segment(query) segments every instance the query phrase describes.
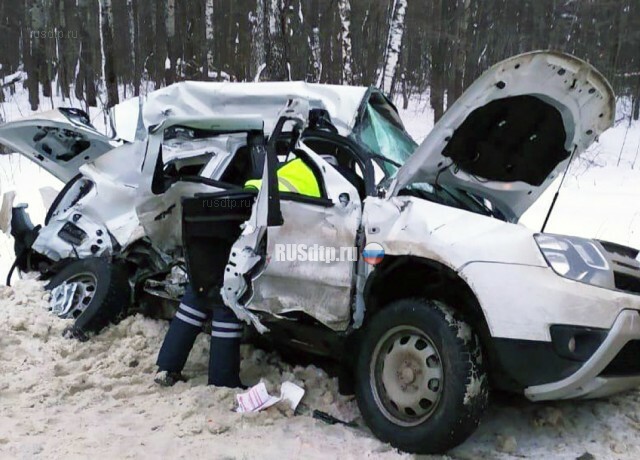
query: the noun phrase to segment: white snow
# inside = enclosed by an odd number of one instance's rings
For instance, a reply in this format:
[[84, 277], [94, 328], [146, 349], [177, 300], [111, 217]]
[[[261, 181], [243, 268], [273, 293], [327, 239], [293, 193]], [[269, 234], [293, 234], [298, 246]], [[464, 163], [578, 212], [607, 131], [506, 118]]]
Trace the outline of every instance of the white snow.
[[[152, 383], [156, 356], [167, 327], [167, 323], [137, 316], [128, 318], [85, 343], [64, 339], [60, 335], [67, 322], [53, 316], [45, 310], [47, 296], [37, 281], [21, 280], [12, 288], [0, 287], [0, 417], [0, 458], [78, 458], [89, 455], [95, 458], [270, 458], [295, 457], [316, 459], [411, 458], [376, 440], [364, 426], [352, 397], [339, 396], [336, 381], [314, 366], [304, 367], [287, 365], [276, 355], [243, 346], [242, 380], [248, 385], [264, 380], [273, 395], [282, 382], [289, 380], [306, 389], [303, 414], [317, 408], [345, 421], [357, 420], [359, 427], [329, 426], [306, 415], [294, 415], [285, 407], [278, 405], [257, 414], [238, 414], [233, 411], [236, 391], [205, 386], [208, 355], [208, 336], [199, 336], [185, 370], [190, 380], [170, 388], [160, 388]], [[530, 403], [519, 397], [494, 394], [488, 414], [480, 428], [467, 442], [450, 453], [453, 458], [559, 458], [574, 459], [588, 451], [599, 459], [640, 459], [640, 446], [637, 437], [640, 426], [640, 390], [601, 401]]]
[[[288, 407], [278, 404], [263, 412], [252, 414], [234, 413], [236, 390], [207, 387], [208, 337], [202, 334], [197, 341], [185, 370], [190, 380], [170, 388], [161, 388], [153, 383], [156, 356], [167, 328], [167, 323], [137, 316], [128, 318], [85, 343], [62, 338], [61, 333], [68, 323], [53, 316], [45, 310], [47, 296], [36, 281], [22, 280], [13, 288], [0, 287], [0, 415], [0, 458], [77, 458], [90, 455], [94, 458], [279, 458], [284, 455], [305, 458], [395, 458], [400, 456], [395, 450], [373, 438], [366, 430], [327, 425], [306, 415], [294, 416]], [[316, 408], [348, 422], [359, 415], [352, 398], [338, 395], [336, 381], [314, 366], [304, 367], [286, 365], [275, 355], [243, 346], [242, 380], [247, 384], [256, 384], [263, 378], [270, 393], [275, 394], [283, 381], [291, 381], [307, 390], [302, 403], [307, 413]]]
[[[206, 387], [208, 337], [200, 336], [185, 370], [190, 380], [170, 388], [160, 388], [152, 383], [157, 353], [168, 324], [138, 316], [129, 318], [86, 343], [63, 339], [60, 334], [67, 324], [45, 311], [46, 295], [37, 281], [16, 279], [15, 288], [0, 288], [0, 458], [92, 458], [284, 458], [409, 458], [375, 439], [363, 425], [353, 398], [338, 396], [337, 382], [315, 367], [291, 367], [277, 356], [243, 346], [242, 378], [247, 385], [264, 379], [272, 393], [286, 379], [304, 387], [307, 393], [302, 403], [307, 409], [320, 409], [346, 421], [355, 419], [360, 427], [328, 426], [305, 415], [295, 415], [278, 406], [257, 414], [235, 414], [233, 410], [235, 391]], [[598, 459], [640, 459], [640, 390], [603, 400], [531, 404], [520, 397], [494, 393], [486, 419], [470, 440], [450, 453], [451, 457], [463, 459], [490, 458], [551, 458], [574, 459], [588, 452]], [[586, 162], [578, 163], [571, 171], [550, 222], [549, 231], [595, 236], [640, 247], [640, 163], [632, 167], [640, 144], [640, 124], [625, 125], [625, 121], [603, 135], [586, 158], [596, 165], [586, 169]], [[31, 214], [37, 222], [45, 215], [38, 190], [41, 186], [60, 187], [49, 175], [19, 156], [1, 156], [0, 161], [0, 190], [16, 189], [19, 201], [31, 201]], [[402, 115], [412, 135], [420, 141], [434, 124], [426, 99], [414, 100]], [[21, 97], [19, 103], [2, 103], [2, 115], [7, 120], [29, 115], [25, 92]], [[5, 235], [0, 236], [0, 282], [12, 257], [11, 242]], [[539, 228], [547, 204], [539, 203], [522, 219], [533, 228]], [[103, 121], [98, 110], [91, 117]]]

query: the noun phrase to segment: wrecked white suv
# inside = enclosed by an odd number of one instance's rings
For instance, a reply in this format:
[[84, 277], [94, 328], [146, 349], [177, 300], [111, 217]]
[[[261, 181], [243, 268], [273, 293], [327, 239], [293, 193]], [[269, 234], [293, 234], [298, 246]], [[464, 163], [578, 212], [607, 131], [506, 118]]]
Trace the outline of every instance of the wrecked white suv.
[[[114, 129], [122, 139], [112, 139], [97, 131], [91, 124], [87, 114], [77, 109], [62, 108], [0, 125], [0, 143], [32, 160], [66, 184], [49, 209], [43, 226], [33, 226], [23, 205], [12, 206], [9, 194], [2, 199], [4, 211], [12, 210], [10, 230], [15, 240], [16, 259], [14, 267], [24, 272], [39, 272], [52, 291], [51, 310], [63, 318], [75, 318], [74, 326], [65, 333], [82, 339], [123, 315], [140, 312], [153, 316], [170, 318], [182, 294], [186, 280], [182, 255], [181, 198], [201, 193], [242, 188], [247, 180], [261, 177], [264, 159], [256, 149], [263, 148], [258, 141], [266, 137], [282, 152], [301, 135], [288, 129], [279, 136], [269, 136], [290, 101], [304, 101], [310, 120], [305, 138], [309, 146], [336, 151], [340, 148], [358, 151], [365, 161], [378, 161], [379, 174], [395, 161], [383, 156], [375, 137], [374, 123], [392, 124], [402, 135], [403, 143], [397, 150], [403, 159], [417, 146], [405, 132], [395, 108], [378, 90], [372, 88], [308, 84], [301, 82], [248, 83], [181, 82], [151, 93], [144, 102], [143, 111], [136, 100], [127, 101], [115, 110]], [[356, 177], [362, 196], [374, 191], [373, 181]], [[354, 166], [349, 155], [340, 158], [346, 169]]]
[[[287, 152], [269, 142], [260, 191], [230, 190], [183, 199], [183, 234], [189, 277], [195, 289], [204, 295], [220, 288], [226, 304], [242, 319], [275, 342], [341, 360], [344, 383], [352, 376], [359, 407], [368, 426], [380, 438], [403, 450], [423, 453], [444, 452], [465, 440], [476, 428], [488, 402], [489, 386], [522, 393], [532, 400], [602, 397], [640, 384], [640, 268], [636, 250], [610, 243], [532, 231], [514, 223], [554, 180], [613, 122], [614, 96], [608, 81], [589, 64], [571, 56], [550, 52], [533, 52], [507, 59], [488, 70], [452, 105], [415, 153], [403, 155], [404, 133], [373, 111], [366, 115], [385, 160], [386, 179], [378, 183], [371, 159], [337, 137], [331, 145], [304, 142], [320, 131], [306, 130]], [[295, 156], [313, 170], [321, 191], [319, 198], [278, 190], [277, 165]], [[343, 247], [374, 248], [374, 264], [339, 256]], [[335, 248], [321, 261], [299, 256], [311, 249]], [[363, 182], [361, 190], [336, 164], [349, 166]], [[298, 117], [282, 118], [280, 125], [306, 123]]]

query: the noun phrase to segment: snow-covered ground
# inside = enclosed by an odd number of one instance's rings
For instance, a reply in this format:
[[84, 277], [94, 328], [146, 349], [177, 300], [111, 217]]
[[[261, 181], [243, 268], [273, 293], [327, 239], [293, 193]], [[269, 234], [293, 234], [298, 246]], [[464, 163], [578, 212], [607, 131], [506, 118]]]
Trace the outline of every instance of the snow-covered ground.
[[[86, 343], [63, 339], [61, 333], [67, 323], [52, 316], [46, 310], [46, 294], [36, 281], [21, 280], [12, 288], [0, 287], [0, 419], [0, 458], [190, 458], [319, 458], [411, 458], [376, 440], [365, 428], [352, 398], [338, 395], [336, 381], [314, 366], [293, 368], [274, 355], [244, 345], [241, 378], [249, 385], [264, 379], [272, 391], [287, 379], [305, 388], [303, 415], [297, 415], [275, 406], [262, 413], [241, 415], [233, 412], [235, 391], [205, 386], [209, 340], [204, 334], [199, 337], [185, 370], [191, 379], [172, 388], [161, 388], [153, 384], [154, 361], [167, 327], [167, 323], [140, 317], [130, 317]], [[606, 400], [590, 402], [528, 403], [521, 398], [495, 394], [485, 421], [471, 439], [450, 453], [450, 458], [470, 459], [487, 458], [553, 458], [574, 459], [588, 452], [598, 459], [640, 459], [640, 390]], [[306, 415], [312, 409], [322, 410], [346, 421], [356, 420], [358, 428], [327, 425]]]
[[[234, 391], [206, 387], [207, 337], [201, 335], [186, 368], [190, 381], [168, 389], [153, 385], [154, 360], [167, 327], [165, 323], [140, 317], [128, 318], [85, 344], [60, 337], [66, 323], [45, 312], [46, 295], [36, 281], [17, 281], [14, 287], [0, 289], [0, 458], [77, 458], [91, 456], [98, 458], [170, 457], [175, 458], [381, 458], [407, 457], [376, 440], [364, 427], [352, 398], [338, 396], [336, 382], [316, 367], [292, 367], [273, 355], [245, 347], [241, 378], [249, 385], [263, 377], [273, 389], [286, 380], [292, 380], [308, 390], [303, 403], [306, 409], [320, 409], [344, 420], [356, 420], [360, 427], [329, 426], [306, 415], [294, 415], [276, 407], [260, 414], [240, 415], [233, 412]], [[451, 458], [555, 458], [640, 459], [640, 390], [601, 401], [545, 403], [534, 404], [517, 397], [494, 394], [491, 407], [480, 429], [470, 440], [450, 453]], [[570, 172], [547, 230], [601, 238], [640, 247], [640, 161], [635, 162], [640, 144], [640, 124], [620, 123], [602, 136], [599, 143]], [[35, 221], [42, 221], [45, 211], [38, 189], [44, 186], [59, 188], [60, 183], [23, 158], [0, 156], [0, 191], [17, 190], [17, 202], [28, 201]], [[426, 100], [417, 101], [401, 113], [411, 133], [420, 141], [434, 124]], [[524, 218], [525, 224], [539, 229], [554, 190], [549, 192]], [[12, 103], [1, 104], [4, 119], [13, 119], [27, 113], [25, 98], [18, 94]], [[12, 259], [11, 240], [0, 234], [0, 284]], [[102, 118], [98, 112], [91, 115], [100, 126]]]

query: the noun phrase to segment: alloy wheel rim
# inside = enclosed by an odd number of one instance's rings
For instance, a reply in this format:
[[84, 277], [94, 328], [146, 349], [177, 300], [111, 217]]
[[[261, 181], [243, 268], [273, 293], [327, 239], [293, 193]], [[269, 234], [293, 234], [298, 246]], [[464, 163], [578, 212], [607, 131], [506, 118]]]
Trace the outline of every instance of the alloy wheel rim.
[[62, 318], [77, 318], [87, 309], [94, 297], [97, 287], [97, 280], [94, 274], [90, 273], [79, 273], [68, 278], [61, 286], [73, 287], [73, 297], [69, 303], [68, 307], [61, 311], [55, 313]]

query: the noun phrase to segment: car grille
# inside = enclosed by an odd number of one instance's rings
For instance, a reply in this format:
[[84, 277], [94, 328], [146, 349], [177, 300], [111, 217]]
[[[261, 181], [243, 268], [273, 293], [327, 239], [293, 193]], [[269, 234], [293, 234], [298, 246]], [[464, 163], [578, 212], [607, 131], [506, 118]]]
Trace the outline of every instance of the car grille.
[[640, 340], [634, 340], [629, 342], [622, 348], [618, 354], [604, 370], [600, 375], [603, 376], [621, 376], [640, 375]]
[[616, 289], [636, 294], [640, 294], [640, 263], [637, 259], [639, 251], [635, 249], [609, 242], [603, 241], [598, 241], [606, 252], [614, 273], [614, 280]]

